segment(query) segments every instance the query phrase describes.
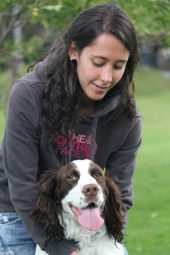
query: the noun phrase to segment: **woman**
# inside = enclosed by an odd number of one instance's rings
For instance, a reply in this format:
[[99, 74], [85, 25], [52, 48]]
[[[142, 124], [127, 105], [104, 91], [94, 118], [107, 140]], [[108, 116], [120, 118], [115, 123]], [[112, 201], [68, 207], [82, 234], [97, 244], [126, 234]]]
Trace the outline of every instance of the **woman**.
[[[134, 29], [129, 19], [123, 11], [113, 4], [101, 4], [86, 10], [76, 18], [65, 33], [61, 42], [52, 49], [43, 61], [37, 63], [33, 70], [19, 79], [12, 88], [9, 99], [6, 128], [2, 149], [2, 159], [0, 179], [0, 214], [1, 218], [0, 233], [0, 254], [6, 254], [7, 250], [15, 254], [34, 255], [36, 242], [43, 248], [47, 237], [43, 231], [43, 227], [34, 224], [31, 219], [31, 212], [36, 200], [38, 191], [37, 181], [44, 170], [56, 169], [70, 160], [88, 158], [93, 160], [108, 171], [110, 175], [117, 183], [121, 189], [124, 217], [124, 221], [126, 225], [127, 211], [132, 205], [132, 179], [134, 171], [136, 154], [141, 142], [140, 120], [136, 108], [133, 91], [133, 75], [138, 59], [136, 36]], [[53, 240], [45, 246], [46, 253], [52, 254], [72, 255], [77, 254], [75, 240]]]

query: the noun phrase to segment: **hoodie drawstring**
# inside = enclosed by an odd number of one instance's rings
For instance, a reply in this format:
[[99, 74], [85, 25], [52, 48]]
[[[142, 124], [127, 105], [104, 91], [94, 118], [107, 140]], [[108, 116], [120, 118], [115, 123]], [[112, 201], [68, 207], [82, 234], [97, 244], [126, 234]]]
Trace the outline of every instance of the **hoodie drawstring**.
[[90, 155], [90, 160], [94, 161], [95, 152], [95, 148], [96, 134], [98, 122], [98, 118], [94, 118], [92, 125], [92, 136], [91, 140]]

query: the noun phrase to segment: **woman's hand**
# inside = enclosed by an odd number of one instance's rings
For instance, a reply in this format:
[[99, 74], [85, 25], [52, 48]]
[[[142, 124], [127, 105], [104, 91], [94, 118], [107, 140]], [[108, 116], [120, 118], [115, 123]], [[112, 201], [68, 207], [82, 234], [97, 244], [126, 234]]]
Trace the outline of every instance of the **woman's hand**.
[[80, 254], [76, 251], [74, 251], [69, 255], [78, 255]]

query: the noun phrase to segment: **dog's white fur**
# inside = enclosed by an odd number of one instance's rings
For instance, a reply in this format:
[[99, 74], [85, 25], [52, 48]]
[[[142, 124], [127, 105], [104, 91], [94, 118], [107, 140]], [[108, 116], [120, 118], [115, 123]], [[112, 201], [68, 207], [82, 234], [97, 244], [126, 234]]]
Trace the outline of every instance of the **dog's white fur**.
[[[82, 191], [84, 186], [90, 184], [95, 184], [98, 188], [98, 192], [95, 198], [95, 204], [99, 207], [104, 206], [105, 198], [101, 187], [94, 177], [92, 177], [89, 172], [89, 166], [93, 163], [89, 160], [76, 160], [71, 162], [76, 165], [76, 168], [80, 172], [80, 177], [77, 183], [69, 192], [62, 201], [63, 213], [65, 236], [68, 239], [73, 239], [79, 243], [80, 251], [77, 252], [81, 255], [124, 255], [124, 250], [123, 245], [117, 242], [112, 238], [108, 237], [106, 230], [105, 223], [99, 230], [91, 231], [81, 226], [78, 222], [74, 214], [70, 208], [69, 204], [71, 204], [78, 208], [84, 208], [88, 205], [88, 201]], [[45, 255], [46, 253], [37, 246], [35, 255]]]

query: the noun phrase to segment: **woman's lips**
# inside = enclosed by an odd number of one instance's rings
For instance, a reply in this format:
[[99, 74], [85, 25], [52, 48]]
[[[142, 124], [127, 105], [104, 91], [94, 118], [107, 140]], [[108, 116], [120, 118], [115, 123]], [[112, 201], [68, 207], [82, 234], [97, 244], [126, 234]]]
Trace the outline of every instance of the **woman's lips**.
[[105, 90], [107, 90], [111, 87], [109, 86], [104, 86], [98, 85], [95, 83], [92, 84], [98, 89], [104, 91]]

